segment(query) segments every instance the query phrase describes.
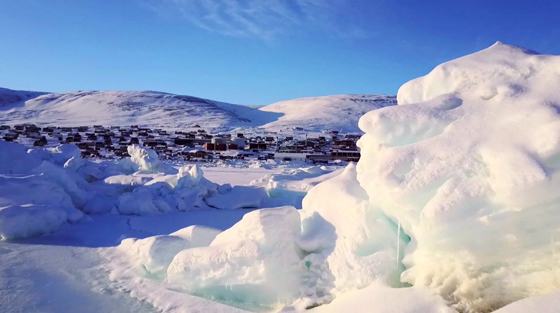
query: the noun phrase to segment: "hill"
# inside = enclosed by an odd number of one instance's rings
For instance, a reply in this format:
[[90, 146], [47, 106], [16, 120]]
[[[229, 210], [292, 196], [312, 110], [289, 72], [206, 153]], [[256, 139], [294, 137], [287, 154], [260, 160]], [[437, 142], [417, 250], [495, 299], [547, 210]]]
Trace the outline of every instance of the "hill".
[[0, 124], [35, 123], [39, 125], [72, 126], [101, 124], [115, 126], [138, 125], [168, 129], [181, 129], [199, 125], [213, 132], [226, 131], [239, 128], [260, 128], [271, 131], [290, 130], [296, 127], [301, 127], [308, 131], [339, 130], [346, 132], [358, 132], [358, 119], [368, 111], [397, 103], [394, 96], [363, 95], [344, 95], [308, 98], [284, 101], [261, 107], [238, 105], [189, 96], [150, 91], [79, 91], [60, 93], [47, 93], [12, 90], [0, 87]]

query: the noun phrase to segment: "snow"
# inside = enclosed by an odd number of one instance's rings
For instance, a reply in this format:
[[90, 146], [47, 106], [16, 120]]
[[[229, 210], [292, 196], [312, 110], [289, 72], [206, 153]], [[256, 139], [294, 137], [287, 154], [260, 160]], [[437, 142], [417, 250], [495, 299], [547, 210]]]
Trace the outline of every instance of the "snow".
[[455, 313], [456, 311], [449, 307], [445, 301], [432, 292], [418, 288], [392, 288], [377, 281], [367, 287], [356, 291], [352, 293], [344, 294], [336, 298], [330, 305], [322, 306], [306, 311], [310, 313], [334, 313], [341, 312], [364, 313], [385, 313], [389, 312], [410, 313]]
[[359, 142], [362, 154], [357, 171], [358, 180], [367, 192], [373, 205], [380, 208], [388, 217], [401, 223], [403, 230], [412, 240], [405, 247], [403, 263], [406, 268], [401, 278], [404, 282], [433, 289], [464, 311], [490, 311], [517, 300], [554, 291], [560, 289], [560, 274], [559, 233], [560, 217], [558, 213], [559, 193], [560, 118], [557, 106], [560, 100], [557, 88], [560, 84], [560, 57], [535, 54], [519, 48], [497, 43], [488, 49], [439, 65], [428, 75], [407, 83], [400, 88], [398, 95], [399, 105], [370, 112], [360, 120], [360, 126], [366, 134]]
[[0, 210], [0, 237], [2, 240], [18, 238], [33, 237], [48, 234], [54, 231], [63, 223], [67, 220], [67, 216], [65, 212], [53, 206], [45, 205], [31, 205], [19, 206], [15, 205]]
[[0, 141], [0, 160], [3, 160], [0, 163], [0, 174], [4, 174], [23, 173], [21, 174], [29, 173], [30, 169], [31, 169], [39, 165], [41, 162], [40, 158], [34, 156], [27, 153], [27, 148], [21, 145], [14, 144], [3, 141]]
[[374, 279], [397, 285], [401, 268], [396, 267], [396, 230], [393, 223], [383, 216], [380, 211], [369, 203], [367, 194], [361, 187], [356, 179], [355, 164], [350, 164], [341, 174], [318, 185], [309, 191], [303, 202], [302, 219], [302, 235], [298, 246], [306, 252], [305, 261], [311, 263], [309, 277], [304, 278], [307, 284], [305, 292], [307, 305], [328, 303], [341, 292], [367, 287]]
[[296, 250], [295, 239], [299, 232], [299, 215], [294, 207], [281, 207], [273, 209], [254, 211], [246, 214], [240, 222], [217, 236], [208, 247], [184, 250], [175, 256], [167, 272], [169, 282], [190, 293], [213, 299], [224, 301], [240, 301], [245, 304], [269, 307], [279, 304], [293, 302], [297, 295], [299, 273], [303, 268]]
[[216, 229], [200, 226], [192, 226], [179, 230], [167, 236], [163, 235], [150, 237], [138, 240], [133, 238], [123, 240], [119, 248], [124, 250], [138, 260], [139, 265], [144, 270], [153, 275], [165, 275], [167, 268], [172, 261], [176, 254], [185, 249], [196, 247], [208, 246], [221, 231]]
[[498, 310], [494, 311], [496, 313], [523, 313], [530, 312], [549, 313], [553, 313], [557, 312], [560, 307], [560, 292], [557, 292], [521, 300], [508, 305]]
[[372, 110], [396, 104], [394, 96], [372, 95], [334, 95], [330, 96], [305, 98], [283, 101], [275, 103], [262, 107], [260, 111], [282, 113], [282, 115], [278, 120], [267, 124], [262, 127], [268, 130], [275, 131], [292, 131], [297, 127], [302, 127], [307, 131], [320, 132], [326, 130], [332, 130], [341, 131], [345, 133], [358, 133], [362, 131], [357, 127], [359, 118], [364, 114]]
[[[200, 124], [209, 129], [213, 130], [230, 129], [236, 127], [253, 127], [276, 120], [280, 114], [261, 111], [245, 106], [225, 103], [193, 97], [149, 91], [76, 91], [67, 93], [37, 94], [31, 98], [23, 98], [18, 102], [10, 103], [0, 107], [0, 124], [17, 124], [31, 122], [41, 125], [72, 126], [100, 124], [114, 126], [120, 126], [141, 125], [151, 127], [162, 127], [168, 129], [182, 129]], [[0, 93], [1, 97], [12, 92], [8, 89], [1, 89]]]
[[[373, 110], [360, 120], [360, 127], [366, 133], [359, 143], [363, 155], [356, 168], [352, 163], [343, 171], [309, 189], [305, 181], [324, 170], [320, 168], [300, 169], [284, 180], [282, 174], [274, 174], [256, 181], [252, 185], [271, 186], [269, 193], [279, 188], [284, 195], [299, 188], [306, 192], [301, 212], [291, 208], [264, 209], [248, 213], [243, 220], [219, 235], [208, 247], [185, 249], [175, 256], [167, 272], [167, 282], [189, 293], [239, 306], [274, 308], [298, 311], [320, 305], [317, 310], [365, 309], [365, 302], [382, 309], [383, 305], [374, 305], [385, 297], [370, 294], [375, 291], [390, 298], [394, 293], [411, 300], [414, 305], [391, 303], [399, 311], [421, 310], [431, 312], [489, 312], [521, 299], [557, 291], [560, 287], [558, 227], [560, 216], [557, 211], [558, 167], [560, 120], [555, 103], [560, 102], [554, 88], [560, 84], [559, 57], [539, 55], [499, 43], [478, 53], [445, 63], [426, 76], [405, 84], [399, 91], [400, 105]], [[224, 203], [240, 200], [233, 191]], [[273, 271], [283, 273], [282, 277], [269, 275]], [[408, 284], [415, 287], [395, 290]]]
[[[81, 159], [73, 146], [27, 150], [19, 145], [0, 142], [0, 205], [0, 303], [10, 311], [76, 311], [76, 307], [63, 298], [67, 294], [98, 311], [112, 311], [219, 312], [268, 311], [295, 312], [505, 312], [558, 312], [560, 283], [560, 224], [559, 203], [560, 117], [559, 113], [560, 57], [543, 55], [499, 43], [485, 50], [439, 65], [430, 74], [402, 85], [397, 96], [400, 105], [378, 108], [360, 118], [359, 126], [365, 134], [359, 142], [362, 156], [357, 165], [352, 163], [344, 169], [276, 163], [260, 163], [241, 168], [237, 162], [218, 164], [219, 168], [167, 164], [143, 146], [132, 146], [130, 159], [97, 163]], [[48, 237], [27, 238], [52, 233]], [[220, 179], [219, 185], [208, 177]], [[55, 305], [42, 297], [56, 300]]]
[[0, 88], [0, 108], [6, 106], [23, 101], [37, 97], [47, 93], [41, 92], [25, 91], [6, 89], [8, 88]]
[[158, 168], [160, 164], [157, 152], [151, 149], [145, 148], [138, 145], [130, 145], [127, 147], [127, 151], [130, 156], [130, 160], [137, 166], [137, 171], [149, 173], [157, 172]]
[[240, 129], [251, 131], [258, 128], [270, 131], [293, 131], [293, 127], [305, 126], [319, 132], [327, 129], [342, 130], [350, 132], [359, 132], [357, 125], [359, 117], [368, 111], [396, 103], [394, 96], [368, 95], [344, 95], [299, 99], [276, 103], [258, 108], [221, 102], [189, 96], [150, 91], [77, 91], [61, 93], [47, 93], [20, 91], [0, 88], [0, 124], [9, 124], [34, 123], [38, 125], [69, 126], [88, 125], [122, 126], [139, 125], [154, 128], [162, 128], [170, 130], [181, 130], [198, 125], [212, 132]]

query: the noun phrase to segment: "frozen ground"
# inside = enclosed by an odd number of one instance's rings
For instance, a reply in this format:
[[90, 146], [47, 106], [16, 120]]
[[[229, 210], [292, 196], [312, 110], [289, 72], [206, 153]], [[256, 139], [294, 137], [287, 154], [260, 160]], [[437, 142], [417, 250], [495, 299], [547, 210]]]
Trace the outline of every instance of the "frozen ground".
[[[163, 215], [135, 216], [108, 215], [94, 216], [89, 219], [73, 225], [63, 224], [58, 231], [50, 236], [12, 241], [0, 241], [0, 307], [3, 312], [156, 312], [152, 306], [131, 296], [129, 292], [119, 289], [109, 280], [105, 267], [105, 258], [100, 256], [104, 248], [118, 246], [123, 238], [131, 237], [140, 238], [171, 233], [182, 228], [192, 225], [204, 225], [224, 230], [239, 221], [248, 210], [238, 210], [224, 211], [207, 210], [201, 211], [180, 212]], [[221, 184], [248, 185], [251, 180], [282, 171], [278, 169], [257, 169], [246, 172], [240, 169], [230, 168], [204, 168], [209, 178], [217, 178], [216, 182]], [[228, 311], [221, 306], [210, 301], [182, 294], [183, 298], [187, 296], [190, 306], [212, 310], [219, 308]]]
[[560, 57], [543, 55], [497, 42], [488, 49], [442, 64], [427, 75], [402, 85], [398, 95], [399, 105], [377, 109], [361, 117], [359, 125], [365, 134], [360, 141], [362, 160], [342, 168], [258, 164], [244, 168], [207, 168], [208, 175], [199, 167], [190, 165], [172, 166], [158, 160], [154, 151], [138, 146], [129, 146], [130, 159], [97, 163], [80, 159], [71, 145], [29, 151], [17, 145], [0, 142], [0, 241], [0, 304], [5, 312], [115, 311], [210, 312], [406, 312], [475, 313], [558, 312], [560, 283], [560, 196], [560, 117], [559, 110]]

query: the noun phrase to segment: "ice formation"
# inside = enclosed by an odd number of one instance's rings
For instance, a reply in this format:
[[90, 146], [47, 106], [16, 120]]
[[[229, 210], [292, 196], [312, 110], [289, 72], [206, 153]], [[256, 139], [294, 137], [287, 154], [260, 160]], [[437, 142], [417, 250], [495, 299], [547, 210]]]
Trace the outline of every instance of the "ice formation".
[[52, 148], [29, 150], [18, 144], [0, 141], [0, 220], [0, 239], [11, 239], [43, 235], [54, 231], [64, 222], [76, 223], [83, 217], [83, 213], [94, 214], [107, 213], [113, 211], [121, 214], [136, 215], [182, 211], [208, 207], [204, 200], [217, 191], [218, 186], [204, 178], [201, 170], [195, 165], [189, 165], [176, 169], [159, 161], [154, 151], [140, 146], [129, 147], [132, 158], [118, 161], [97, 163], [80, 158], [80, 150], [74, 145], [63, 145]]
[[247, 214], [242, 221], [217, 236], [209, 246], [182, 250], [175, 255], [167, 270], [167, 281], [190, 293], [218, 300], [267, 306], [293, 305], [299, 309], [327, 303], [347, 291], [379, 284], [390, 287], [409, 282], [419, 293], [427, 289], [440, 295], [462, 312], [488, 312], [523, 298], [560, 290], [560, 193], [560, 96], [557, 89], [560, 84], [560, 57], [541, 55], [515, 47], [497, 43], [488, 49], [438, 66], [428, 75], [403, 85], [398, 92], [399, 105], [371, 111], [360, 120], [360, 127], [365, 133], [360, 142], [362, 157], [357, 166], [349, 165], [343, 173], [312, 188], [304, 200], [301, 212], [289, 207], [255, 211]]
[[[237, 209], [294, 205], [301, 209], [301, 200], [310, 186], [337, 174], [331, 170], [316, 168], [293, 170], [284, 175], [278, 175], [278, 179], [271, 178], [253, 186], [242, 186], [218, 185], [208, 180], [199, 166], [190, 164], [178, 168], [159, 160], [155, 151], [138, 145], [128, 146], [130, 157], [115, 161], [96, 162], [80, 158], [80, 149], [74, 145], [61, 145], [56, 147], [28, 149], [21, 145], [0, 141], [0, 235], [2, 239], [10, 239], [43, 235], [55, 231], [63, 222], [77, 223], [85, 214], [103, 214], [111, 212], [126, 215], [154, 214], [201, 209]], [[267, 183], [286, 183], [286, 186], [276, 186], [274, 196]]]
[[208, 246], [221, 231], [211, 228], [200, 226], [191, 226], [180, 230], [167, 236], [154, 236], [139, 240], [132, 238], [123, 240], [120, 248], [138, 260], [138, 266], [151, 275], [165, 276], [169, 265], [173, 259], [180, 251], [191, 248]]
[[279, 304], [293, 302], [299, 295], [299, 278], [305, 267], [300, 258], [296, 244], [296, 240], [300, 232], [300, 216], [294, 207], [281, 207], [273, 209], [257, 210], [246, 214], [240, 222], [217, 236], [208, 247], [183, 250], [174, 257], [167, 271], [167, 280], [172, 284], [191, 293], [214, 299], [270, 307]]
[[560, 114], [560, 57], [538, 54], [497, 42], [486, 50], [442, 64], [426, 76], [408, 82], [398, 90], [399, 105], [370, 112], [360, 120], [360, 126], [366, 134], [360, 141], [362, 157], [358, 165], [358, 179], [369, 195], [371, 203], [395, 221], [399, 221], [411, 241], [405, 248], [403, 281], [418, 286], [432, 287], [463, 310], [485, 312], [522, 298], [560, 289], [560, 253], [554, 253], [560, 249]]

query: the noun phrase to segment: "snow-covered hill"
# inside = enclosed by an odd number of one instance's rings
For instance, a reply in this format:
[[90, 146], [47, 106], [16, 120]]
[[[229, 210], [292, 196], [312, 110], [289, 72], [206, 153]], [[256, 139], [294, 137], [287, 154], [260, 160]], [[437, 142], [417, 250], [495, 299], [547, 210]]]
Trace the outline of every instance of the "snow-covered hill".
[[261, 111], [282, 113], [283, 115], [277, 121], [264, 125], [265, 128], [275, 131], [285, 129], [291, 129], [295, 127], [303, 127], [307, 130], [319, 131], [327, 129], [347, 132], [361, 132], [358, 127], [358, 123], [359, 118], [369, 111], [396, 104], [396, 99], [394, 96], [374, 95], [334, 95], [330, 96], [305, 98], [278, 102], [264, 107], [260, 109]]
[[[261, 111], [249, 107], [203, 99], [201, 98], [148, 91], [77, 91], [64, 93], [44, 94], [38, 94], [32, 99], [23, 99], [3, 106], [0, 111], [0, 123], [13, 124], [27, 122], [45, 125], [68, 126], [101, 124], [106, 125], [141, 125], [174, 129], [192, 126], [196, 124], [216, 130], [223, 128], [258, 126], [276, 120], [280, 114]], [[8, 89], [1, 89], [1, 94], [15, 92]]]
[[328, 129], [341, 130], [348, 132], [358, 132], [358, 118], [368, 111], [396, 103], [395, 97], [363, 95], [347, 95], [310, 98], [281, 102], [262, 107], [238, 105], [188, 96], [149, 91], [80, 91], [48, 94], [39, 92], [17, 91], [0, 87], [0, 124], [36, 123], [40, 125], [72, 126], [101, 124], [106, 125], [139, 125], [169, 129], [180, 129], [198, 124], [213, 131], [225, 131], [237, 128], [261, 127], [267, 130], [290, 130], [296, 127], [317, 131]]
[[20, 102], [35, 98], [42, 95], [46, 94], [45, 92], [25, 91], [13, 90], [5, 88], [0, 88], [0, 109], [4, 109], [3, 107], [11, 104]]

